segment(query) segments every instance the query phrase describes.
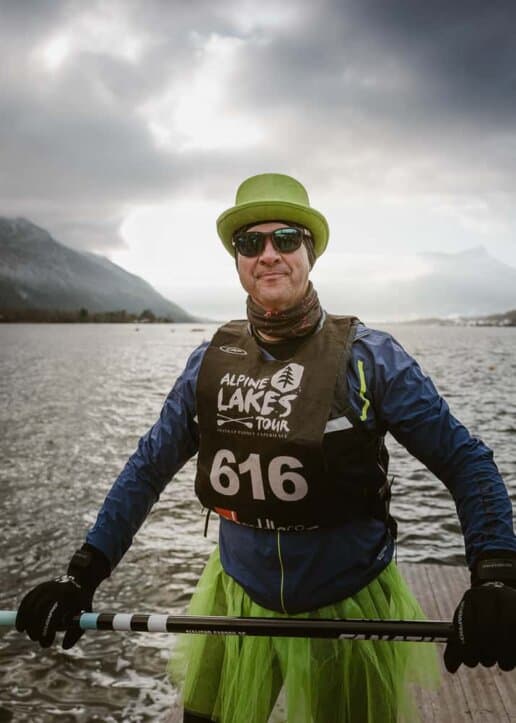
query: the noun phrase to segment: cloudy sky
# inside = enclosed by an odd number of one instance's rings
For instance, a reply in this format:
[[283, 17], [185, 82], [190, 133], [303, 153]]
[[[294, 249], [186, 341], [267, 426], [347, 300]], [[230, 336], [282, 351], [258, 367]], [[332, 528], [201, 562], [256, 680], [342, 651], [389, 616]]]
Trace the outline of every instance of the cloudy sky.
[[516, 4], [508, 0], [434, 0], [259, 0], [130, 0], [118, 1], [0, 0], [0, 215], [25, 217], [49, 230], [56, 239], [77, 249], [98, 252], [150, 281], [162, 293], [194, 313], [220, 317], [242, 314], [243, 293], [239, 288], [232, 260], [217, 239], [214, 222], [219, 213], [233, 203], [236, 187], [247, 176], [271, 170], [296, 175], [308, 189], [312, 204], [327, 215], [331, 229], [330, 247], [314, 269], [314, 282], [324, 290], [323, 299], [338, 313], [343, 292], [368, 270], [368, 278], [408, 278], [424, 272], [424, 251], [456, 253], [482, 244], [498, 260], [516, 267], [516, 41]]

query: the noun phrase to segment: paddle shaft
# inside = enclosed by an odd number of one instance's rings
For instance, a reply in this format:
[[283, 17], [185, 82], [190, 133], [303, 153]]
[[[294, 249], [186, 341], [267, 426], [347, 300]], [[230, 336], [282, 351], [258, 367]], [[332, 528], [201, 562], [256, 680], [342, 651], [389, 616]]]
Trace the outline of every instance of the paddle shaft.
[[[289, 618], [250, 618], [124, 613], [83, 613], [72, 620], [84, 630], [122, 631], [131, 632], [149, 632], [226, 635], [350, 639], [422, 642], [447, 642], [454, 630], [452, 623], [443, 621], [356, 620]], [[0, 627], [15, 627], [16, 611], [0, 611]]]

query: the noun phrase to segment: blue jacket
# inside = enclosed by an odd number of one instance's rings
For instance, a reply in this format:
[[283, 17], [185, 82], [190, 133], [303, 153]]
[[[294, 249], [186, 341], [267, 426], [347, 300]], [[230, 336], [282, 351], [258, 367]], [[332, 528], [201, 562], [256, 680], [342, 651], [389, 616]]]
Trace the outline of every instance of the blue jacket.
[[[390, 334], [359, 325], [352, 349], [351, 363], [347, 371], [351, 405], [368, 428], [390, 433], [446, 485], [454, 498], [465, 541], [466, 558], [471, 568], [479, 551], [490, 549], [516, 550], [516, 540], [512, 525], [512, 507], [504, 484], [493, 460], [492, 451], [480, 440], [471, 436], [468, 431], [450, 412], [448, 405], [416, 362]], [[301, 532], [285, 532], [253, 529], [221, 518], [219, 533], [221, 561], [226, 572], [242, 585], [255, 601], [270, 609], [292, 613], [315, 609], [353, 594], [374, 579], [389, 562], [393, 554], [393, 540], [382, 522], [375, 520], [349, 522], [339, 527]], [[198, 448], [198, 430], [196, 422], [196, 382], [201, 362], [208, 344], [204, 343], [193, 352], [165, 402], [159, 419], [141, 439], [136, 450], [113, 485], [86, 540], [106, 555], [114, 568], [130, 546], [134, 536], [166, 485]]]

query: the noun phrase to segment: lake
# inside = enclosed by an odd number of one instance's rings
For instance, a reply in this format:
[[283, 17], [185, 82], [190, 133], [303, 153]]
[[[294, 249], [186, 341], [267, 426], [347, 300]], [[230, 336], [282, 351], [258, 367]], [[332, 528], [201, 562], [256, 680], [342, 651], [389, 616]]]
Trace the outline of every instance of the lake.
[[[71, 553], [81, 545], [106, 493], [142, 435], [155, 420], [163, 402], [192, 349], [213, 335], [214, 325], [5, 325], [0, 325], [0, 381], [1, 609], [15, 609], [24, 593], [38, 583], [65, 572]], [[175, 696], [164, 672], [173, 637], [159, 634], [88, 633], [70, 652], [57, 647], [44, 651], [17, 632], [0, 633], [0, 721], [40, 723], [164, 721]], [[495, 458], [514, 502], [516, 493], [516, 328], [445, 327], [388, 325], [381, 327], [392, 333], [420, 362], [461, 421], [495, 450]], [[203, 537], [204, 516], [193, 494], [194, 462], [189, 461], [168, 486], [116, 571], [100, 588], [95, 598], [96, 609], [167, 613], [184, 609], [217, 535], [217, 522], [211, 518], [207, 539]], [[391, 472], [395, 475], [393, 512], [399, 523], [398, 560], [463, 564], [463, 544], [453, 502], [442, 483], [389, 437]]]

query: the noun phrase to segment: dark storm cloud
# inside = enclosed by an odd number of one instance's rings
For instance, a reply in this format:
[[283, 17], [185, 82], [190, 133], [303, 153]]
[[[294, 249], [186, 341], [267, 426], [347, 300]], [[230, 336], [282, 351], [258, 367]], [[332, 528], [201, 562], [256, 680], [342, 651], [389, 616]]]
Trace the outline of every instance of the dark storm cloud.
[[398, 50], [400, 55], [419, 75], [429, 97], [436, 98], [442, 110], [474, 114], [497, 124], [513, 123], [516, 106], [516, 44], [513, 39], [516, 26], [516, 4], [509, 1], [484, 2], [480, 0], [450, 2], [440, 1], [429, 3], [396, 0], [386, 3], [366, 1], [356, 4], [358, 14], [362, 16], [377, 38], [381, 38], [385, 44]]
[[[161, 2], [0, 2], [0, 37], [6, 62], [0, 76], [0, 152], [0, 213], [29, 215], [67, 233], [67, 242], [99, 249], [116, 243], [114, 232], [129, 204], [157, 201], [177, 195], [224, 199], [232, 196], [236, 181], [249, 174], [272, 169], [298, 173], [312, 184], [367, 189], [377, 186], [457, 194], [497, 193], [508, 195], [514, 188], [516, 158], [514, 140], [516, 45], [512, 36], [516, 21], [516, 5], [508, 2], [434, 2], [363, 0], [281, 3], [244, 4], [235, 2]], [[225, 111], [258, 119], [265, 131], [263, 142], [252, 148], [215, 150], [158, 148], [139, 109], [176, 82], [188, 82], [198, 64], [200, 49], [211, 35], [240, 38], [242, 42], [227, 92]], [[95, 47], [71, 55], [55, 75], [36, 70], [30, 60], [36, 49], [84, 12], [118, 16], [122, 44], [128, 26], [143, 36], [144, 50], [135, 62]], [[291, 21], [274, 23], [275, 11], [291, 11]]]
[[[516, 44], [513, 37], [516, 24], [516, 4], [505, 3], [449, 2], [372, 2], [358, 0], [354, 2], [322, 4], [323, 11], [311, 14], [305, 32], [297, 34], [282, 30], [269, 46], [258, 46], [248, 57], [249, 63], [242, 75], [242, 93], [247, 88], [247, 98], [273, 97], [274, 102], [287, 107], [297, 100], [297, 108], [309, 116], [314, 113], [341, 120], [341, 114], [347, 109], [350, 116], [365, 117], [374, 122], [374, 112], [381, 112], [380, 122], [391, 119], [408, 127], [414, 123], [422, 133], [434, 124], [439, 128], [442, 118], [481, 128], [483, 122], [488, 122], [490, 131], [502, 126], [513, 132], [516, 106]], [[305, 121], [301, 112], [299, 122]]]
[[358, 0], [346, 3], [328, 2], [308, 16], [305, 32], [297, 33], [282, 29], [270, 44], [251, 47], [242, 66], [237, 93], [241, 103], [265, 103], [271, 126], [275, 127], [276, 151], [281, 159], [293, 148], [308, 158], [304, 165], [319, 179], [344, 176], [352, 187], [393, 183], [393, 177], [407, 178], [408, 187], [425, 187], [428, 192], [451, 191], [462, 193], [483, 189], [511, 191], [515, 184], [515, 158], [514, 154], [516, 47], [512, 37], [516, 21], [516, 6], [508, 3], [474, 3], [364, 2]]
[[[210, 3], [90, 3], [23, 2], [0, 5], [0, 37], [6, 62], [1, 72], [0, 144], [2, 159], [0, 166], [0, 213], [27, 215], [50, 225], [54, 232], [64, 233], [67, 243], [101, 249], [117, 243], [115, 233], [126, 205], [135, 202], [144, 203], [170, 197], [180, 187], [186, 191], [202, 173], [203, 166], [222, 162], [222, 169], [231, 162], [215, 153], [208, 159], [194, 151], [187, 155], [159, 151], [137, 108], [143, 103], [161, 92], [166, 84], [177, 78], [187, 77], [195, 63], [196, 47], [190, 33], [206, 34], [228, 30], [228, 22], [218, 19], [209, 11]], [[109, 5], [122, 12], [136, 31], [142, 30], [150, 41], [141, 62], [132, 63], [104, 52], [82, 52], [71, 56], [55, 74], [48, 74], [35, 67], [31, 54], [57, 32], [67, 28], [83, 10], [104, 12]]]

